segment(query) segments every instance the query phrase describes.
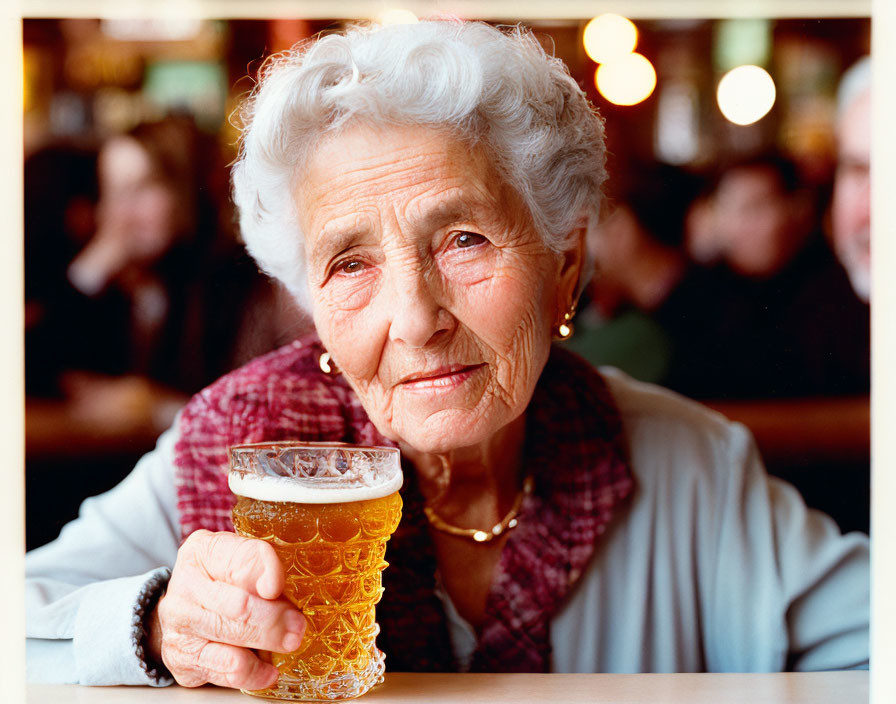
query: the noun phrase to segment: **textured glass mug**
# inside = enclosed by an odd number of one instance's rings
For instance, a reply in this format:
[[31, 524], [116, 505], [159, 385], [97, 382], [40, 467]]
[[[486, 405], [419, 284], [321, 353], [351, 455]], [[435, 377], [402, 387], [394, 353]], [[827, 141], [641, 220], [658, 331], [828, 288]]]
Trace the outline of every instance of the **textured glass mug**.
[[240, 535], [264, 540], [273, 546], [284, 566], [287, 580], [283, 595], [302, 611], [308, 624], [301, 644], [296, 653], [259, 652], [259, 657], [279, 668], [280, 677], [272, 688], [245, 693], [278, 699], [323, 701], [356, 698], [382, 680], [385, 655], [375, 647], [379, 626], [375, 621], [375, 605], [381, 598], [386, 543], [400, 521], [402, 503], [398, 491], [402, 483], [399, 453], [395, 448], [356, 446], [339, 443], [310, 443], [287, 441], [231, 446], [229, 486], [238, 499], [232, 513], [235, 530]]

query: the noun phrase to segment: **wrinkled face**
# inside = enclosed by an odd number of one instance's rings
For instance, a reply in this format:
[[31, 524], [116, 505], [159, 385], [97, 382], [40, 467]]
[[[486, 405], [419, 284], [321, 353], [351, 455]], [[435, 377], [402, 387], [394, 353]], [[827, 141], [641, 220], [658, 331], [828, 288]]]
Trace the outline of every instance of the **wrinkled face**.
[[870, 184], [870, 156], [871, 136], [870, 91], [855, 101], [843, 116], [838, 132], [839, 144], [839, 156], [832, 204], [831, 217], [834, 245], [838, 257], [848, 273], [856, 293], [867, 302], [870, 297], [870, 218], [871, 203]]
[[312, 313], [318, 333], [380, 432], [421, 452], [440, 452], [481, 443], [524, 412], [548, 355], [553, 327], [571, 299], [579, 264], [574, 255], [558, 255], [545, 248], [519, 199], [498, 179], [481, 152], [429, 128], [374, 128], [358, 124], [322, 140], [310, 158], [295, 197], [304, 234]]

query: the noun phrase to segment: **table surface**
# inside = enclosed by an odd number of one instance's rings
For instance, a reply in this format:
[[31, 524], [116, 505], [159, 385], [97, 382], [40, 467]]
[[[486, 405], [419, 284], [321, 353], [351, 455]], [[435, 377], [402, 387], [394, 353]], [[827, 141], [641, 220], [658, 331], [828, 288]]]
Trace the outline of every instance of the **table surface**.
[[[397, 702], [424, 702], [431, 704], [458, 702], [463, 704], [513, 702], [586, 702], [624, 704], [647, 702], [702, 704], [859, 704], [868, 701], [869, 672], [844, 672], [749, 674], [446, 674], [388, 673], [384, 683], [362, 697], [363, 704], [379, 704]], [[208, 704], [267, 701], [251, 699], [238, 691], [212, 687], [198, 689], [133, 687], [86, 687], [75, 685], [51, 685], [29, 684], [27, 688], [27, 704], [105, 704], [125, 701], [129, 704]]]

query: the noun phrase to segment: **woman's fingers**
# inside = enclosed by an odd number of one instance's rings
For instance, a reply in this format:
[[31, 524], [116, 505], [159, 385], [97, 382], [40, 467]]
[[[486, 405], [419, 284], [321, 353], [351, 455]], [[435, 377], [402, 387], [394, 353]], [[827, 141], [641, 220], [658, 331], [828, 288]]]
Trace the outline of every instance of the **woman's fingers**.
[[259, 660], [249, 648], [291, 653], [299, 647], [305, 628], [305, 619], [298, 610], [281, 595], [285, 578], [283, 568], [273, 548], [266, 543], [228, 533], [197, 531], [186, 540], [179, 551], [166, 594], [159, 601], [156, 612], [161, 633], [161, 657], [176, 680], [184, 686], [197, 686], [206, 682], [245, 689], [260, 689], [271, 685], [277, 678], [276, 668]]
[[212, 580], [230, 584], [267, 599], [275, 599], [281, 594], [285, 583], [285, 574], [284, 569], [274, 549], [264, 541], [252, 539], [225, 532], [212, 533], [207, 531], [198, 531], [189, 537], [181, 549], [189, 547], [191, 556]]
[[280, 673], [275, 666], [263, 662], [255, 655], [246, 649], [210, 641], [202, 650], [199, 660], [199, 665], [206, 670], [209, 683], [223, 686], [251, 690], [261, 689], [274, 685]]
[[165, 663], [181, 686], [194, 687], [209, 683], [221, 686], [251, 690], [261, 689], [272, 686], [276, 681], [279, 674], [277, 668], [262, 661], [248, 649], [215, 642], [203, 641], [185, 641], [180, 648], [174, 647], [166, 654]]
[[181, 631], [187, 631], [209, 640], [251, 648], [284, 652], [291, 652], [299, 647], [305, 628], [305, 619], [295, 607], [286, 600], [267, 600], [225, 583], [211, 582], [204, 584], [196, 593], [191, 589], [185, 598], [168, 604], [169, 609], [167, 614], [170, 624]]

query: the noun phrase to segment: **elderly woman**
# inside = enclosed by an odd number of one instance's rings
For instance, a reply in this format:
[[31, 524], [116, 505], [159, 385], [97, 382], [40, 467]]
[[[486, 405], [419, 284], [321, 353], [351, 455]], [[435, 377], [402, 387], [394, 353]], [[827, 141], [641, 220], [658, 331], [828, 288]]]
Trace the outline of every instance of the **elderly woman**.
[[559, 60], [548, 58], [532, 35], [476, 23], [428, 22], [406, 27], [358, 28], [322, 39], [271, 61], [247, 106], [241, 156], [233, 172], [234, 191], [248, 248], [263, 269], [283, 282], [313, 317], [316, 334], [254, 361], [199, 393], [122, 486], [89, 502], [56, 542], [29, 555], [29, 677], [86, 683], [215, 684], [254, 689], [270, 685], [277, 675], [251, 649], [295, 650], [304, 631], [303, 616], [280, 596], [285, 575], [269, 545], [231, 533], [227, 448], [234, 443], [288, 438], [397, 445], [404, 455], [404, 518], [389, 547], [379, 640], [390, 669], [591, 672], [818, 669], [862, 667], [868, 660], [868, 545], [862, 535], [841, 536], [829, 518], [807, 510], [794, 490], [766, 476], [745, 429], [679, 397], [612, 372], [597, 373], [579, 359], [552, 348], [552, 339], [565, 336], [589, 266], [585, 237], [596, 224], [605, 155], [601, 122]]

